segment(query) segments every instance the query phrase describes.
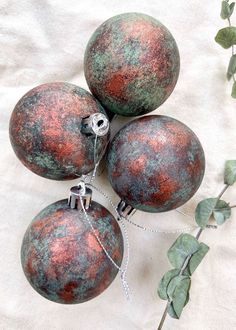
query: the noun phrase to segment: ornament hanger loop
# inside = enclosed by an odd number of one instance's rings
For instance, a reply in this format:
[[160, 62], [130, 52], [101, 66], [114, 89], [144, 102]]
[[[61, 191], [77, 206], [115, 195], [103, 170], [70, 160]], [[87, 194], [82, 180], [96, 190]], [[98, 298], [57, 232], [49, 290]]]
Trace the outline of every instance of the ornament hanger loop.
[[87, 210], [90, 206], [92, 198], [92, 190], [86, 186], [84, 181], [81, 180], [78, 184], [77, 186], [73, 186], [70, 190], [70, 195], [68, 201], [69, 206], [73, 209], [78, 208], [78, 201], [80, 201], [80, 197], [81, 198], [84, 204], [85, 209]]
[[109, 130], [109, 122], [107, 118], [104, 114], [100, 113], [96, 113], [82, 119], [82, 123], [81, 132], [88, 135], [92, 135], [103, 136], [107, 134]]

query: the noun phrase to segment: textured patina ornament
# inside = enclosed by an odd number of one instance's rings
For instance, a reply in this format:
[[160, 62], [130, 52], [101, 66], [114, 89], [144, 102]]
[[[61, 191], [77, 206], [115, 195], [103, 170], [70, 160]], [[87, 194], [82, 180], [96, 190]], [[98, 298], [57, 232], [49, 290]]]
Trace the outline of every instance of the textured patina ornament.
[[[71, 209], [68, 204], [67, 200], [62, 200], [48, 206], [35, 217], [26, 231], [22, 245], [21, 252], [21, 259], [24, 272], [29, 282], [36, 291], [46, 298], [52, 301], [65, 304], [73, 304], [85, 302], [95, 297], [100, 294], [109, 286], [116, 276], [118, 270], [107, 257], [92, 231], [88, 223], [85, 221], [84, 214], [81, 208], [75, 209]], [[105, 248], [117, 265], [121, 265], [123, 254], [123, 237], [121, 231], [117, 222], [108, 210], [101, 205], [92, 201], [87, 214], [97, 234]]]
[[135, 116], [144, 114], [152, 111], [160, 106], [169, 96], [172, 92], [178, 79], [180, 63], [179, 52], [175, 41], [173, 37], [166, 27], [154, 18], [150, 16], [138, 13], [126, 13], [111, 18], [98, 27], [92, 36], [88, 43], [85, 54], [84, 63], [85, 76], [89, 87], [91, 91], [104, 107], [113, 112], [125, 116]]
[[205, 167], [205, 161], [204, 152], [200, 143], [196, 135], [184, 124], [170, 117], [164, 116], [153, 115], [143, 117], [130, 122], [117, 133], [110, 144], [107, 160], [108, 175], [112, 187], [124, 202], [136, 209], [148, 212], [162, 212], [174, 209], [182, 205], [192, 197], [199, 187], [203, 179]]
[[[83, 134], [81, 130], [83, 118], [98, 113], [106, 114], [102, 107], [91, 94], [79, 87], [72, 84], [61, 82], [55, 82], [41, 85], [31, 90], [22, 97], [14, 108], [10, 121], [10, 138], [12, 146], [17, 156], [26, 167], [38, 175], [51, 179], [60, 180], [74, 179], [83, 174], [86, 174], [94, 168], [94, 143], [95, 139], [94, 135], [88, 134]], [[97, 138], [97, 143], [96, 154], [100, 157], [105, 150], [108, 138], [108, 134]]]

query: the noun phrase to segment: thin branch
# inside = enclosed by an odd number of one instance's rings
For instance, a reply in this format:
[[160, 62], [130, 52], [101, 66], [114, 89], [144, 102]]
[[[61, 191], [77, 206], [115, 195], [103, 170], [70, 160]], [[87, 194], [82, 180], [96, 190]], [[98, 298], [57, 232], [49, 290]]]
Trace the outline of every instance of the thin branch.
[[167, 315], [168, 309], [170, 305], [170, 302], [168, 302], [164, 311], [162, 318], [158, 327], [157, 330], [161, 330], [162, 328]]
[[221, 191], [217, 198], [219, 200], [223, 195], [229, 187], [229, 185], [225, 185], [224, 189]]
[[203, 228], [200, 228], [196, 236], [196, 239], [199, 240], [199, 238], [202, 232], [203, 232]]
[[[158, 330], [161, 330], [162, 328], [167, 315], [168, 309], [170, 305], [170, 303], [172, 302], [168, 301], [162, 317], [160, 323], [158, 327]], [[189, 255], [186, 259], [181, 269], [179, 274], [181, 275], [183, 274], [185, 270], [188, 265], [188, 263], [191, 257], [191, 255]], [[217, 197], [217, 203], [229, 187], [229, 185], [225, 185], [224, 187]], [[196, 237], [197, 240], [199, 240], [200, 236], [202, 233], [204, 229], [205, 228], [199, 228], [199, 229], [195, 237]], [[235, 207], [236, 207], [236, 205], [232, 206]]]

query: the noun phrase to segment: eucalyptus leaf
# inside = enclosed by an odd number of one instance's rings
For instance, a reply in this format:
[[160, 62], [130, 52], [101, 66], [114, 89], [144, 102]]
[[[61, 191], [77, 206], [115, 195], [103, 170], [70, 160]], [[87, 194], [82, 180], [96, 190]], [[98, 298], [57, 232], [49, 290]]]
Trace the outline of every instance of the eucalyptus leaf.
[[172, 266], [176, 268], [180, 268], [183, 266], [184, 262], [188, 256], [194, 253], [198, 250], [199, 246], [199, 242], [196, 238], [189, 234], [181, 234], [167, 252], [168, 258]]
[[161, 280], [159, 284], [158, 290], [158, 294], [161, 299], [166, 300], [168, 299], [167, 292], [167, 288], [170, 282], [174, 277], [179, 275], [180, 271], [180, 269], [173, 269], [164, 274], [164, 275]]
[[229, 5], [230, 9], [230, 17], [232, 15], [234, 10], [235, 4], [235, 2], [233, 2]]
[[198, 251], [194, 253], [190, 259], [188, 266], [189, 273], [192, 275], [193, 273], [199, 265], [209, 250], [209, 248], [206, 244], [202, 243], [201, 242]]
[[231, 56], [228, 67], [227, 72], [227, 78], [229, 81], [236, 72], [236, 54], [235, 54]]
[[221, 13], [220, 15], [222, 19], [226, 19], [230, 17], [231, 15], [231, 11], [229, 3], [226, 1], [222, 1], [221, 8]]
[[231, 209], [229, 205], [229, 204], [222, 200], [219, 200], [217, 203], [213, 212], [214, 219], [215, 219], [218, 225], [222, 225], [229, 217], [230, 219], [231, 213]]
[[186, 299], [184, 306], [185, 307], [189, 301], [190, 297], [189, 291], [188, 291]]
[[[233, 185], [236, 181], [236, 160], [228, 160], [226, 163], [225, 167], [224, 178], [224, 183], [228, 185]], [[236, 85], [235, 88], [236, 90]]]
[[169, 303], [171, 304], [168, 306], [168, 311], [167, 311], [170, 317], [177, 319], [178, 319], [178, 315], [177, 317], [175, 310], [174, 312], [173, 303]]
[[195, 211], [195, 219], [197, 223], [201, 228], [205, 228], [208, 223], [209, 220], [217, 203], [218, 199], [216, 198], [209, 198], [203, 200], [199, 203], [198, 204]]
[[183, 275], [179, 275], [172, 278], [172, 279], [169, 283], [167, 289], [167, 293], [169, 300], [173, 300], [174, 296], [175, 296], [175, 292], [176, 288], [180, 286], [182, 281], [186, 279], [188, 279], [191, 277]]
[[187, 265], [182, 274], [186, 276], [189, 276], [190, 278], [191, 274], [192, 273], [190, 273], [188, 265]]
[[236, 98], [236, 82], [234, 82], [232, 88], [231, 94], [232, 98]]
[[219, 30], [215, 38], [215, 41], [219, 44], [224, 48], [227, 49], [231, 47], [231, 46], [236, 44], [236, 27], [231, 26], [229, 27], [224, 28], [220, 30]]
[[182, 280], [176, 288], [174, 292], [173, 301], [172, 299], [173, 308], [178, 318], [180, 317], [183, 309], [187, 302], [189, 297], [188, 298], [191, 283], [191, 279], [190, 278], [186, 278]]

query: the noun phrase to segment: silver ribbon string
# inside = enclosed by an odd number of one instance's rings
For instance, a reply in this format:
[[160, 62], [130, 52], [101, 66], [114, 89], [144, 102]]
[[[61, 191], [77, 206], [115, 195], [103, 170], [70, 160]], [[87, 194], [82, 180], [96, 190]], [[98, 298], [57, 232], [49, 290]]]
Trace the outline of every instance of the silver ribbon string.
[[[85, 218], [91, 229], [94, 235], [104, 252], [107, 257], [111, 262], [118, 270], [120, 272], [120, 276], [127, 300], [131, 299], [130, 298], [130, 291], [129, 286], [126, 279], [126, 273], [128, 265], [128, 264], [127, 260], [125, 264], [125, 269], [122, 269], [114, 260], [110, 255], [99, 237], [96, 232], [85, 208], [83, 202], [81, 195], [80, 198], [80, 202]], [[127, 231], [125, 229], [125, 235], [127, 235]]]

